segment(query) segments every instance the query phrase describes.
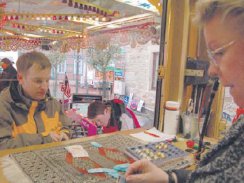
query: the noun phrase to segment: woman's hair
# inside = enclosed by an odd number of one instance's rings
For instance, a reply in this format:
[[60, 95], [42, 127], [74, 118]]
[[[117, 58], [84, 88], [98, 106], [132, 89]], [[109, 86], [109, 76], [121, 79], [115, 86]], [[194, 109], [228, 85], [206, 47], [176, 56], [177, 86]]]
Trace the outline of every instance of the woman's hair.
[[235, 18], [237, 22], [236, 21], [236, 25], [238, 25], [238, 29], [242, 32], [244, 32], [244, 0], [199, 0], [196, 4], [196, 15], [194, 19], [195, 22], [201, 25], [206, 23], [212, 19], [215, 15], [220, 14], [221, 14], [222, 18], [222, 22], [223, 21], [228, 18]]
[[25, 53], [19, 57], [16, 63], [17, 69], [17, 71], [22, 73], [26, 73], [30, 67], [31, 67], [35, 64], [37, 64], [40, 68], [41, 69], [51, 68], [51, 64], [49, 60], [44, 54], [40, 52], [33, 51], [31, 52]]
[[94, 119], [97, 115], [102, 114], [104, 114], [104, 111], [107, 106], [106, 105], [106, 104], [100, 101], [96, 101], [92, 102], [91, 104], [89, 104], [88, 108], [87, 117], [90, 119]]

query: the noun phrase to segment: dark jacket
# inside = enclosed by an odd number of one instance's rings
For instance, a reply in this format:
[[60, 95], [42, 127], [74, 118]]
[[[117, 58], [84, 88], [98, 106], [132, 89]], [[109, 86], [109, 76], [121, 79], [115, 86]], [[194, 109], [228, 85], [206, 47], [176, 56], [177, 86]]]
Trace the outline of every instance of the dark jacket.
[[17, 82], [17, 72], [15, 68], [10, 64], [5, 70], [4, 69], [0, 76], [0, 92], [5, 88], [9, 86], [11, 82]]

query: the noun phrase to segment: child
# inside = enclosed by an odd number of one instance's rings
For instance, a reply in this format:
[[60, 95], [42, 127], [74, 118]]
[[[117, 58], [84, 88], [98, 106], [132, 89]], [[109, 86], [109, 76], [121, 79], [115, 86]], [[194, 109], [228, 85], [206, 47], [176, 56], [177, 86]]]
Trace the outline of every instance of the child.
[[135, 115], [130, 109], [126, 108], [123, 102], [124, 101], [122, 101], [118, 99], [114, 99], [105, 103], [98, 101], [96, 101], [90, 104], [88, 108], [88, 118], [93, 121], [99, 126], [103, 126], [103, 133], [115, 132], [115, 131], [132, 129], [136, 128], [140, 128], [139, 122], [138, 121]]

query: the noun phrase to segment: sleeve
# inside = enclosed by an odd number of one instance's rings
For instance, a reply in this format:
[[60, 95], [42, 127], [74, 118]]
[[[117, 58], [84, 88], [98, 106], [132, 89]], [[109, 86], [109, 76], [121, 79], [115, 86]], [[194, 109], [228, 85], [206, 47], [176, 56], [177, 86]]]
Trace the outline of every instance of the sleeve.
[[40, 144], [50, 142], [52, 141], [51, 136], [43, 137], [39, 134], [25, 134], [27, 133], [20, 134], [15, 137], [12, 136], [12, 128], [14, 120], [13, 119], [11, 115], [11, 112], [10, 105], [5, 101], [0, 100], [0, 146], [0, 150], [10, 148], [15, 148], [32, 145]]
[[187, 182], [187, 180], [191, 172], [190, 170], [178, 169], [180, 170], [174, 170], [172, 171], [176, 174], [177, 178], [177, 182], [179, 183], [183, 183]]
[[134, 129], [134, 122], [132, 118], [130, 118], [127, 114], [123, 113], [120, 118], [122, 124], [121, 125], [121, 130], [127, 130]]
[[61, 130], [61, 131], [65, 133], [69, 136], [71, 135], [71, 132], [70, 127], [72, 124], [72, 119], [68, 118], [63, 111], [61, 107], [61, 104], [60, 103], [56, 101], [57, 103], [58, 106], [59, 104], [59, 119], [62, 125]]
[[52, 140], [50, 136], [43, 137], [41, 134], [20, 134], [13, 138], [8, 136], [0, 139], [0, 150], [5, 149], [16, 148], [26, 146], [41, 144], [48, 143], [52, 142]]

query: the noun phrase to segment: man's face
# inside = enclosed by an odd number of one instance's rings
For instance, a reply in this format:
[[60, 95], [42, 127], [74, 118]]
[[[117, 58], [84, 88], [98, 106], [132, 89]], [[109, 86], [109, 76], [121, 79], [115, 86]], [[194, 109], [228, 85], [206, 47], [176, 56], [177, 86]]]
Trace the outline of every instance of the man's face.
[[30, 67], [26, 73], [18, 73], [18, 78], [19, 82], [23, 89], [24, 93], [25, 96], [32, 99], [33, 100], [39, 101], [45, 98], [46, 92], [47, 92], [49, 87], [50, 73], [51, 69], [50, 68], [40, 69], [39, 65], [35, 64], [31, 67]]

